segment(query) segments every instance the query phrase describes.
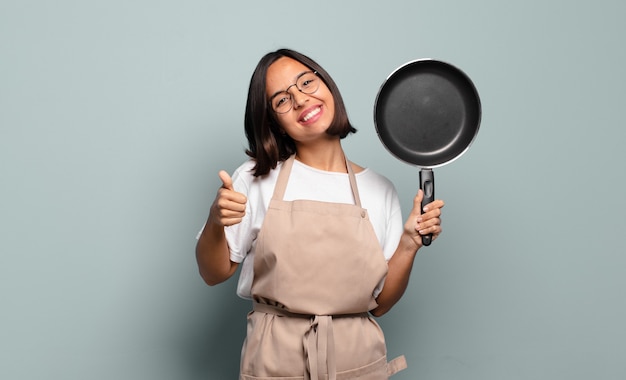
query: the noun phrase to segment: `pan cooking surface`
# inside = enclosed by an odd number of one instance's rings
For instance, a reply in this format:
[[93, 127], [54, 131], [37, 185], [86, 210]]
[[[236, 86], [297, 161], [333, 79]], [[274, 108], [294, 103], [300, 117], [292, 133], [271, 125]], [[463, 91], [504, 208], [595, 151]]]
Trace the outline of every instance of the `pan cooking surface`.
[[472, 83], [466, 75], [455, 67], [440, 61], [420, 60], [406, 64], [394, 72], [381, 87], [375, 105], [375, 119], [377, 131], [382, 142], [392, 154], [403, 161], [423, 167], [436, 167], [453, 160], [466, 151], [475, 137], [480, 121], [480, 100]]

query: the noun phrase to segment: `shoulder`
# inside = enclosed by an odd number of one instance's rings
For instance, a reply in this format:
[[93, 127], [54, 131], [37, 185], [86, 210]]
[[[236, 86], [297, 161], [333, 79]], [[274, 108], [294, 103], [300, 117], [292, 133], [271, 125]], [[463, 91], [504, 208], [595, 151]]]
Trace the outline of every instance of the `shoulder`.
[[252, 159], [248, 159], [239, 166], [232, 174], [233, 184], [236, 190], [240, 192], [247, 193], [252, 189], [257, 188], [262, 188], [273, 187], [276, 181], [279, 170], [283, 162], [279, 162], [276, 168], [271, 170], [268, 174], [257, 177], [254, 176], [254, 169], [256, 162]]
[[394, 184], [386, 177], [376, 172], [370, 168], [365, 168], [364, 170], [356, 174], [356, 177], [363, 204], [368, 208], [372, 208], [380, 207], [395, 212], [400, 208], [398, 194]]
[[394, 187], [393, 183], [386, 177], [378, 173], [372, 169], [367, 167], [362, 166], [354, 162], [350, 161], [351, 166], [356, 176], [359, 181], [365, 181], [373, 183], [383, 187], [393, 189]]
[[350, 162], [351, 166], [354, 173], [359, 173], [365, 170], [365, 168], [351, 161]]
[[355, 170], [355, 174], [358, 181], [366, 183], [368, 187], [373, 185], [376, 188], [387, 190], [391, 190], [395, 191], [394, 184], [386, 177], [370, 168], [361, 168], [361, 170], [357, 172]]
[[253, 175], [254, 171], [255, 161], [251, 159], [247, 159], [249, 160], [244, 161], [240, 166], [236, 168], [232, 175], [233, 179], [249, 180], [254, 177]]

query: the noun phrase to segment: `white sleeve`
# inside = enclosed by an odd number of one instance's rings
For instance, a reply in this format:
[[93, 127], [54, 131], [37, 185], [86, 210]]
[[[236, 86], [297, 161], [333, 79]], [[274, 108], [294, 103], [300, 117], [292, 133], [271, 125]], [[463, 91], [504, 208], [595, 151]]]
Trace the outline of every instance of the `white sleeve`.
[[397, 249], [403, 231], [404, 225], [400, 203], [396, 190], [394, 187], [390, 201], [391, 203], [390, 208], [383, 248], [384, 255], [386, 260], [389, 261]]

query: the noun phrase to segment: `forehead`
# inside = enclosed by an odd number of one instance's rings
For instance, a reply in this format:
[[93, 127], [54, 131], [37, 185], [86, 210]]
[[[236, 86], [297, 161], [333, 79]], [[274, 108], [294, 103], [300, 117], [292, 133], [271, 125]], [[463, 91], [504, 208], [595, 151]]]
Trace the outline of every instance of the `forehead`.
[[290, 85], [293, 84], [297, 77], [302, 73], [310, 70], [308, 67], [298, 61], [288, 57], [281, 57], [269, 66], [266, 75], [266, 92], [271, 93], [278, 91], [283, 90]]

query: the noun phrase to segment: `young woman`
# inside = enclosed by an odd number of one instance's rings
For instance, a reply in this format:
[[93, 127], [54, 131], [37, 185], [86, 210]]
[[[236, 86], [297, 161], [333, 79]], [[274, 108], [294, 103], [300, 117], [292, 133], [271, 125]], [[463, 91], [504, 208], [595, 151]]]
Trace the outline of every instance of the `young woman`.
[[440, 215], [444, 204], [440, 199], [430, 203], [421, 214], [422, 191], [418, 191], [410, 214], [403, 225], [397, 191], [386, 178], [346, 159], [340, 140], [357, 131], [350, 124], [339, 90], [328, 73], [313, 60], [295, 51], [282, 49], [266, 55], [261, 59], [251, 79], [245, 116], [245, 130], [249, 145], [249, 160], [241, 165], [231, 177], [224, 170], [219, 173], [222, 184], [211, 207], [208, 219], [197, 243], [196, 255], [200, 273], [207, 284], [214, 285], [229, 279], [242, 262], [237, 294], [253, 300], [253, 310], [248, 317], [247, 337], [242, 351], [240, 380], [275, 379], [385, 379], [405, 366], [403, 357], [387, 363], [384, 335], [372, 317], [384, 314], [398, 301], [406, 289], [416, 252], [422, 247], [421, 235], [432, 233], [435, 240], [441, 232]]

